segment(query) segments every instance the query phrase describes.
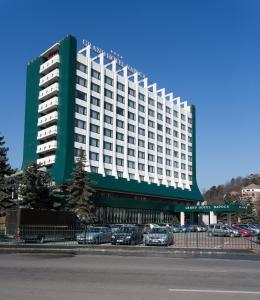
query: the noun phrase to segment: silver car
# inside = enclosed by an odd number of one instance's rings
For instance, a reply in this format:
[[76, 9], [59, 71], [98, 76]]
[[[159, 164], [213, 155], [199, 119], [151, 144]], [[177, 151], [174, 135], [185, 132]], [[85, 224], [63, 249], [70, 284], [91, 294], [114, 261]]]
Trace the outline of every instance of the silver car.
[[170, 228], [168, 227], [156, 227], [152, 228], [145, 238], [145, 245], [159, 245], [166, 246], [173, 245], [174, 243], [174, 237], [172, 232]]
[[211, 236], [221, 236], [232, 237], [236, 237], [241, 236], [241, 235], [238, 230], [233, 229], [233, 228], [228, 225], [218, 224], [210, 224], [208, 227], [208, 235]]
[[77, 235], [77, 240], [78, 244], [88, 244], [86, 243], [93, 244], [107, 243], [111, 242], [111, 229], [107, 227], [88, 227], [87, 230]]

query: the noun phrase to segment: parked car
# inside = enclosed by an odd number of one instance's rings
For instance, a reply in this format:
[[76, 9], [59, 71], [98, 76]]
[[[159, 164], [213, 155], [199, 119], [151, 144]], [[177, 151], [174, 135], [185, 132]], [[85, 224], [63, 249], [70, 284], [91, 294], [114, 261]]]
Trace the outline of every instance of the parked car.
[[150, 223], [151, 224], [145, 224], [144, 227], [144, 231], [143, 229], [144, 234], [145, 234], [149, 233], [151, 229], [155, 227], [159, 227], [159, 225], [158, 224], [154, 224]]
[[170, 228], [168, 227], [155, 227], [149, 232], [145, 238], [145, 245], [161, 245], [166, 246], [173, 245], [174, 243], [174, 237], [172, 232]]
[[241, 236], [241, 233], [237, 230], [228, 225], [218, 224], [210, 224], [208, 227], [208, 235], [211, 236], [221, 236], [232, 237], [236, 237]]
[[239, 228], [240, 227], [244, 229], [250, 230], [252, 233], [252, 235], [258, 235], [260, 233], [260, 229], [253, 225], [249, 224], [239, 224]]
[[119, 230], [112, 234], [111, 242], [113, 245], [120, 244], [135, 245], [143, 242], [143, 232], [142, 228], [139, 227], [134, 225], [124, 225], [126, 226], [122, 226]]
[[95, 244], [106, 243], [111, 242], [111, 229], [107, 227], [88, 227], [85, 231], [77, 235], [77, 240], [78, 244], [84, 244], [88, 243], [91, 244]]
[[176, 225], [172, 224], [171, 226], [170, 224], [170, 227], [173, 233], [178, 233], [182, 231], [181, 225]]
[[252, 232], [250, 230], [242, 228], [238, 225], [237, 224], [233, 224], [231, 227], [236, 230], [241, 234], [241, 236], [247, 237], [252, 236]]

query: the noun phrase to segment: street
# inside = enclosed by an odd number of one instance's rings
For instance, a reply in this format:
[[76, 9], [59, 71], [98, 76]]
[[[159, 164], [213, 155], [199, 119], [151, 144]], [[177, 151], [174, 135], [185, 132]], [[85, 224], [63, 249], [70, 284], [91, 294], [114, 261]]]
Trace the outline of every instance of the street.
[[247, 256], [241, 259], [210, 257], [205, 258], [189, 256], [178, 256], [173, 258], [159, 257], [148, 257], [105, 255], [81, 255], [75, 256], [71, 255], [31, 254], [0, 254], [0, 299], [11, 300], [47, 300], [58, 299], [69, 300], [87, 299], [100, 300], [147, 299], [151, 300], [168, 299], [197, 300], [216, 299], [220, 300], [237, 299], [260, 299], [260, 294], [259, 282], [260, 278], [260, 258]]

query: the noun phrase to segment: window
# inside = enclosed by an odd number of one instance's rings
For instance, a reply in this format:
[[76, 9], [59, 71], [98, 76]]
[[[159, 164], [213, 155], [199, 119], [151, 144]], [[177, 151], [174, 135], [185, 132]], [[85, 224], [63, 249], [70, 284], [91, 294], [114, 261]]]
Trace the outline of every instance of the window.
[[94, 83], [91, 83], [91, 90], [96, 92], [99, 93], [100, 93], [100, 86]]
[[181, 120], [185, 121], [185, 119], [186, 119], [184, 114], [181, 114]]
[[182, 173], [181, 174], [181, 178], [182, 180], [186, 180], [186, 174]]
[[93, 111], [95, 110], [90, 110], [90, 117], [91, 117], [98, 120], [100, 119], [100, 115], [99, 112]]
[[128, 118], [132, 120], [135, 120], [135, 114], [131, 112], [128, 112]]
[[112, 112], [113, 110], [113, 105], [105, 101], [104, 104], [104, 108], [107, 110]]
[[177, 149], [179, 145], [178, 141], [174, 141], [174, 147], [177, 147]]
[[157, 141], [162, 142], [163, 140], [163, 139], [162, 135], [157, 135]]
[[105, 114], [104, 117], [104, 122], [112, 125], [113, 123], [113, 118]]
[[116, 110], [117, 114], [120, 115], [124, 116], [124, 109], [123, 109], [119, 107], [117, 107]]
[[100, 80], [101, 76], [100, 77], [100, 72], [97, 71], [93, 69], [91, 69], [91, 76], [99, 80]]
[[124, 134], [117, 132], [116, 134], [116, 138], [119, 140], [123, 141], [124, 139]]
[[160, 175], [162, 175], [163, 171], [162, 173], [162, 168], [157, 168], [157, 173]]
[[177, 151], [175, 151], [173, 152], [174, 156], [174, 157], [178, 158], [179, 156]]
[[121, 166], [123, 166], [124, 162], [123, 159], [119, 158], [116, 158], [116, 165]]
[[155, 102], [152, 98], [148, 98], [148, 103], [153, 106], [154, 106]]
[[166, 144], [171, 145], [171, 139], [170, 138], [166, 138]]
[[154, 111], [150, 109], [148, 109], [148, 115], [154, 117]]
[[128, 124], [128, 130], [131, 132], [135, 132], [135, 126], [131, 124]]
[[120, 145], [116, 145], [116, 152], [121, 153], [123, 154], [124, 152], [124, 147]]
[[97, 98], [93, 96], [91, 96], [91, 104], [95, 105], [99, 107], [100, 105], [100, 100]]
[[148, 126], [152, 128], [156, 127], [155, 126], [155, 123], [153, 121], [149, 120], [148, 121]]
[[186, 155], [183, 153], [181, 153], [181, 159], [184, 160], [186, 159]]
[[163, 108], [163, 107], [162, 103], [158, 102], [157, 103], [157, 108], [162, 110]]
[[138, 119], [138, 120], [140, 124], [144, 124], [145, 123], [145, 119], [143, 117], [139, 116]]
[[192, 119], [190, 118], [188, 118], [188, 123], [191, 124], [192, 124]]
[[192, 133], [192, 128], [190, 127], [188, 127], [188, 132], [191, 133]]
[[171, 134], [171, 129], [167, 127], [166, 128], [166, 132], [167, 134]]
[[77, 62], [77, 69], [84, 73], [87, 73], [87, 66], [79, 62]]
[[135, 92], [136, 91], [130, 88], [128, 88], [128, 94], [134, 97], [135, 97], [136, 92], [135, 94]]
[[163, 147], [158, 145], [157, 148], [157, 152], [162, 153], [163, 151]]
[[148, 132], [148, 137], [152, 139], [154, 139], [155, 135], [153, 132], [149, 131]]
[[167, 113], [171, 113], [171, 111], [170, 107], [166, 106], [166, 111]]
[[78, 156], [78, 157], [82, 155], [83, 153], [84, 157], [86, 155], [86, 151], [82, 149], [76, 148], [74, 148], [74, 156]]
[[76, 76], [76, 83], [82, 86], [87, 87], [87, 80], [79, 76]]
[[128, 100], [128, 107], [136, 108], [135, 107], [135, 102], [131, 100]]
[[113, 136], [112, 132], [113, 131], [107, 128], [104, 128], [104, 136], [111, 137]]
[[171, 171], [170, 170], [166, 170], [166, 176], [170, 177], [171, 175]]
[[90, 145], [92, 146], [99, 147], [99, 140], [94, 138], [90, 138]]
[[107, 97], [112, 99], [113, 97], [113, 92], [107, 89], [104, 89], [104, 95]]
[[143, 105], [139, 104], [138, 106], [138, 110], [141, 112], [145, 112], [145, 107]]
[[175, 171], [174, 174], [174, 178], [178, 178], [179, 176], [178, 172]]
[[124, 84], [123, 84], [119, 82], [117, 82], [117, 89], [120, 90], [124, 92], [125, 91], [125, 87]]
[[117, 174], [119, 178], [123, 178], [123, 172], [119, 171], [118, 170]]
[[76, 104], [75, 107], [75, 111], [80, 114], [85, 115], [87, 114], [87, 109], [84, 107], [80, 105]]
[[186, 135], [185, 134], [181, 134], [181, 139], [184, 140], [186, 139]]
[[181, 148], [182, 150], [186, 150], [186, 145], [182, 143], [181, 144]]
[[135, 156], [135, 150], [130, 148], [127, 149], [127, 154], [130, 156]]
[[182, 163], [181, 164], [181, 169], [184, 170], [186, 169], [186, 164]]
[[90, 160], [98, 161], [99, 159], [99, 154], [94, 152], [89, 152]]
[[135, 144], [135, 138], [130, 136], [128, 136], [128, 143], [133, 144]]
[[140, 181], [144, 181], [144, 176], [139, 175], [141, 176], [139, 176], [140, 180]]
[[161, 124], [157, 124], [157, 130], [162, 131], [163, 130], [163, 126]]
[[91, 166], [91, 172], [96, 173], [98, 173], [98, 167]]
[[188, 161], [191, 162], [192, 162], [192, 156], [188, 156]]
[[186, 126], [183, 124], [181, 124], [181, 130], [186, 130]]
[[166, 117], [166, 123], [171, 124], [171, 119], [168, 117]]
[[171, 155], [171, 150], [168, 148], [166, 148], [166, 153], [167, 155]]
[[148, 141], [148, 149], [153, 150], [154, 150], [155, 147], [153, 143], [149, 143]]
[[148, 160], [150, 161], [154, 161], [154, 155], [150, 154], [148, 154]]
[[139, 139], [138, 142], [138, 146], [141, 147], [145, 147], [145, 143], [144, 140]]
[[143, 159], [145, 158], [145, 153], [141, 151], [139, 151], [138, 154], [138, 158]]
[[99, 133], [99, 126], [92, 124], [90, 124], [90, 131], [92, 132]]
[[188, 169], [191, 173], [192, 171], [192, 166], [190, 165], [189, 164]]
[[117, 94], [117, 101], [123, 104], [124, 104], [124, 97], [120, 95]]
[[109, 169], [104, 168], [104, 171], [105, 175], [112, 175], [112, 171], [113, 170]]
[[111, 143], [104, 141], [103, 144], [103, 148], [107, 150], [112, 150], [112, 143]]
[[191, 152], [192, 152], [192, 147], [190, 146], [188, 146], [188, 151]]
[[112, 157], [108, 155], [103, 155], [103, 161], [104, 163], [108, 163], [111, 164], [112, 162]]
[[144, 171], [145, 169], [145, 165], [141, 163], [138, 164], [138, 169]]
[[166, 164], [167, 166], [171, 166], [171, 160], [167, 159], [166, 160]]
[[148, 164], [148, 172], [153, 173], [154, 173], [154, 166], [149, 166]]
[[157, 113], [157, 119], [159, 120], [163, 120], [163, 115], [161, 113]]
[[189, 175], [189, 181], [192, 181], [192, 177], [193, 176]]
[[192, 137], [188, 136], [188, 142], [192, 143]]
[[82, 129], [86, 129], [86, 122], [78, 119], [75, 119], [75, 127], [81, 128]]
[[173, 125], [174, 127], [178, 127], [178, 122], [175, 120], [173, 120]]
[[179, 163], [176, 161], [174, 161], [174, 168], [179, 168]]
[[117, 118], [116, 123], [117, 127], [122, 128], [124, 128], [124, 122], [118, 119]]
[[141, 128], [138, 128], [138, 133], [139, 135], [143, 135], [144, 137], [145, 133], [145, 129]]
[[107, 76], [105, 76], [105, 83], [109, 85], [113, 86], [113, 79]]
[[86, 137], [83, 135], [76, 133], [74, 135], [74, 141], [77, 142], [85, 144], [86, 142]]
[[145, 96], [141, 93], [138, 94], [138, 99], [142, 101], [146, 100], [145, 99]]
[[84, 101], [87, 101], [87, 94], [83, 92], [76, 90], [76, 96], [75, 94], [76, 98], [80, 99]]
[[174, 110], [173, 113], [174, 117], [178, 117], [178, 112]]
[[162, 164], [163, 162], [163, 158], [159, 156], [157, 158], [157, 163]]
[[131, 161], [126, 162], [128, 163], [128, 168], [134, 169], [135, 167], [135, 162]]
[[173, 132], [173, 136], [176, 137], [178, 137], [178, 131], [174, 130]]

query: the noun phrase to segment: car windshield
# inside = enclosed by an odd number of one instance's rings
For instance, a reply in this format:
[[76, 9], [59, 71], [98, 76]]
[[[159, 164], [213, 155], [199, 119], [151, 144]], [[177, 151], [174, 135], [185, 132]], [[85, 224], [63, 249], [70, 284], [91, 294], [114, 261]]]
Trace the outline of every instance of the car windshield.
[[101, 229], [99, 228], [88, 228], [88, 230], [86, 231], [93, 233], [97, 233], [101, 231]]
[[168, 231], [164, 228], [154, 228], [149, 232], [151, 233], [162, 234], [166, 234], [167, 232]]
[[124, 227], [120, 228], [118, 232], [121, 233], [129, 233], [133, 232], [135, 228], [133, 227]]

